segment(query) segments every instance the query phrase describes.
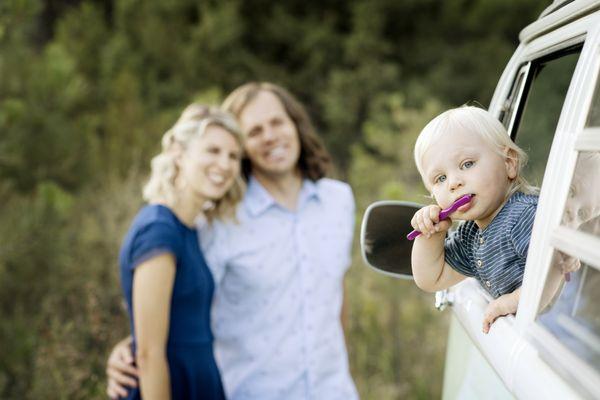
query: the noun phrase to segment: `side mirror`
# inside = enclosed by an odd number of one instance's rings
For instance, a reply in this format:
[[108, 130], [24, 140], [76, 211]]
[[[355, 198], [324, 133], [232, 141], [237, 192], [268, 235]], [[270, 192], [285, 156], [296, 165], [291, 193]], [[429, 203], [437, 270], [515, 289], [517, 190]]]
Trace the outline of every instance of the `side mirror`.
[[366, 264], [381, 273], [401, 279], [413, 279], [411, 267], [411, 258], [412, 242], [405, 237], [413, 230], [410, 222], [415, 212], [423, 206], [416, 203], [401, 201], [379, 201], [370, 205], [365, 212], [362, 223], [360, 237], [361, 253]]

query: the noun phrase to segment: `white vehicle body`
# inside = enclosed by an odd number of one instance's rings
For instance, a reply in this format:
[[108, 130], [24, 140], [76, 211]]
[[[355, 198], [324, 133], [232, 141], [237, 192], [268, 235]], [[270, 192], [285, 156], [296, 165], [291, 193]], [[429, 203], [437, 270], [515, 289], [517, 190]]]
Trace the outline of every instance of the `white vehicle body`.
[[[530, 97], [531, 104], [526, 105], [535, 81], [543, 76], [543, 68], [551, 72], [549, 65], [566, 53], [574, 66], [571, 76], [567, 77], [568, 89], [556, 116], [557, 124], [548, 141], [549, 150], [546, 160], [538, 207], [530, 244], [519, 306], [517, 315], [500, 318], [493, 325], [489, 334], [482, 334], [482, 316], [490, 297], [474, 279], [467, 279], [442, 294], [452, 313], [444, 380], [444, 399], [571, 399], [600, 398], [600, 367], [598, 363], [600, 351], [600, 305], [591, 293], [600, 290], [600, 232], [580, 230], [564, 222], [565, 209], [579, 154], [600, 153], [600, 126], [590, 115], [600, 107], [600, 1], [556, 2], [546, 10], [538, 20], [527, 27], [520, 34], [520, 44], [503, 73], [493, 97], [489, 110], [505, 123], [512, 137], [519, 143], [519, 118], [529, 118], [526, 107], [534, 106], [534, 93]], [[578, 259], [585, 266], [576, 294], [577, 302], [586, 301], [585, 322], [590, 330], [574, 322], [577, 316], [559, 315], [552, 322], [540, 322], [541, 299], [552, 264], [553, 254], [558, 251]], [[552, 333], [547, 327], [555, 323], [570, 332], [568, 340], [576, 346], [580, 345], [591, 355], [587, 360], [564, 344], [561, 337]], [[586, 190], [593, 190], [600, 185], [600, 173], [586, 183]], [[550, 77], [544, 85], [542, 94], [547, 92], [548, 82], [555, 80]]]
[[[600, 399], [600, 38], [600, 1], [577, 0], [552, 3], [539, 19], [521, 32], [520, 44], [506, 68], [495, 91], [489, 110], [502, 121], [511, 136], [529, 155], [530, 163], [525, 172], [525, 177], [540, 186], [540, 195], [530, 243], [517, 315], [498, 318], [487, 335], [482, 332], [483, 313], [491, 297], [474, 278], [469, 278], [448, 290], [436, 293], [436, 306], [442, 309], [448, 306], [451, 311], [443, 392], [443, 399]], [[360, 236], [363, 258], [368, 265], [385, 274], [411, 280], [410, 259], [411, 243], [404, 238], [410, 229], [410, 220], [420, 205], [398, 201], [383, 201], [372, 204], [365, 212]]]

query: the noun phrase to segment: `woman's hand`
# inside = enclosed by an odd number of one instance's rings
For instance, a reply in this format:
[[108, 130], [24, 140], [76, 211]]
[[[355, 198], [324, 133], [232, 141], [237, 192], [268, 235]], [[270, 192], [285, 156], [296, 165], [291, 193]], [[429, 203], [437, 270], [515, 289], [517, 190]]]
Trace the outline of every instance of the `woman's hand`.
[[126, 397], [128, 392], [128, 388], [132, 388], [137, 387], [137, 382], [138, 372], [134, 364], [134, 358], [131, 349], [132, 337], [127, 337], [119, 342], [113, 349], [108, 359], [106, 368], [107, 378], [107, 393], [110, 398], [114, 400], [120, 397]]

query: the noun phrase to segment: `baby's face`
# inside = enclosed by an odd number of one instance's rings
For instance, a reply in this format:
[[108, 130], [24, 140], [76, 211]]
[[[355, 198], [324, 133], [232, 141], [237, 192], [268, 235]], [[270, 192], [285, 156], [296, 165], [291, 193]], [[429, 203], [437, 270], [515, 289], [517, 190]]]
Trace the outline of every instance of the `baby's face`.
[[460, 197], [466, 194], [473, 194], [471, 202], [460, 208], [452, 215], [453, 219], [466, 220], [474, 220], [480, 228], [486, 227], [497, 213], [506, 200], [506, 195], [512, 179], [516, 177], [516, 161], [501, 155], [490, 146], [478, 135], [468, 132], [454, 132], [445, 134], [423, 154], [423, 177], [426, 187], [430, 190], [440, 207], [447, 208]]
[[571, 184], [563, 218], [563, 223], [572, 228], [577, 229], [583, 224], [593, 219], [597, 218], [600, 214], [600, 185], [598, 185], [600, 174], [600, 153], [582, 153], [578, 159]]

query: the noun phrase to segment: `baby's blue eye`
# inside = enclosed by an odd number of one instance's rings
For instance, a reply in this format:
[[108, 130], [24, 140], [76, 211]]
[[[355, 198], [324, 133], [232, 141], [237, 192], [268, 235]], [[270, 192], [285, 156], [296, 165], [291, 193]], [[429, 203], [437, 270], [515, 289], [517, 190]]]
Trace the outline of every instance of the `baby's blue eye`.
[[462, 166], [463, 169], [467, 169], [471, 168], [474, 164], [474, 162], [472, 161], [467, 161], [463, 163]]
[[435, 183], [442, 183], [446, 180], [446, 176], [445, 175], [441, 175], [439, 176], [435, 179]]

